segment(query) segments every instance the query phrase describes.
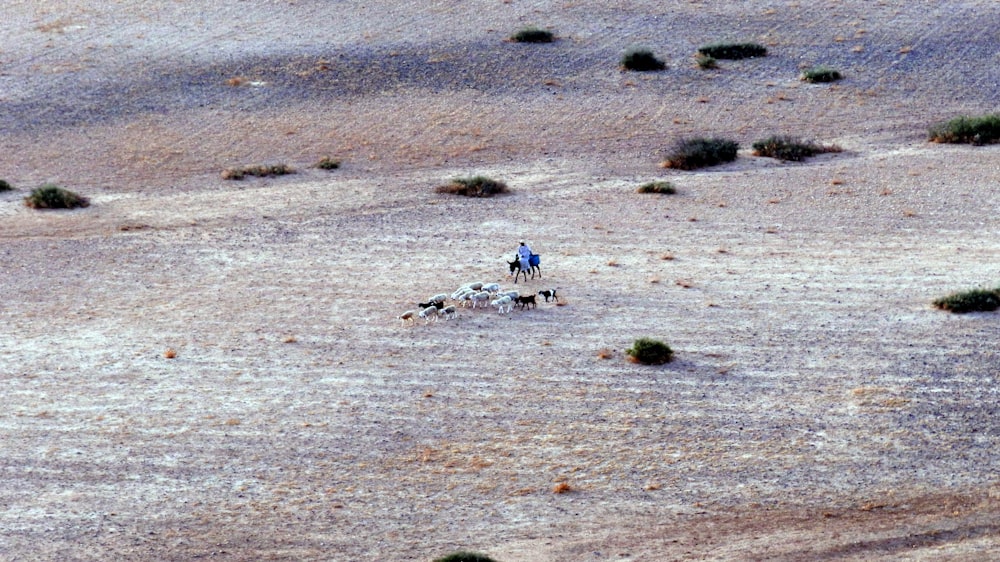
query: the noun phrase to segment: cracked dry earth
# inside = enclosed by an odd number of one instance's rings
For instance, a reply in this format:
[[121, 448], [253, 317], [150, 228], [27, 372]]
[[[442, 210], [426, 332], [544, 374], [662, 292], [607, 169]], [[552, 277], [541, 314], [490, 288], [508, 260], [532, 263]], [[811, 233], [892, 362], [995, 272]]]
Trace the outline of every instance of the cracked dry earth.
[[[1000, 9], [991, 2], [637, 2], [445, 1], [418, 6], [389, 1], [4, 3], [7, 39], [0, 53], [0, 175], [18, 189], [0, 194], [0, 560], [425, 560], [465, 548], [505, 561], [662, 560], [986, 560], [1000, 556], [997, 313], [953, 315], [931, 308], [931, 300], [955, 291], [998, 284], [998, 147], [941, 146], [925, 141], [927, 125], [961, 114], [996, 111], [1000, 73], [994, 64]], [[558, 286], [560, 300], [509, 313], [459, 307], [455, 321], [401, 323], [397, 316], [426, 298], [474, 280], [514, 285], [503, 261], [523, 237], [542, 255], [543, 277], [517, 283], [523, 293]], [[732, 163], [694, 173], [657, 167], [670, 142], [691, 134], [726, 135], [745, 147]], [[754, 157], [745, 146], [774, 133], [794, 134], [844, 148], [797, 164]], [[770, 55], [701, 72], [691, 61], [695, 47], [721, 39], [760, 41]], [[35, 212], [21, 203], [28, 190], [50, 180], [91, 198], [90, 207], [68, 212]], [[487, 200], [434, 193], [448, 179], [476, 173], [505, 180], [512, 192]], [[653, 368], [629, 363], [624, 352], [638, 336], [662, 339], [675, 350], [675, 362]], [[635, 75], [617, 70], [618, 56], [631, 45], [647, 45], [666, 59], [666, 72]], [[296, 175], [232, 182], [219, 177], [227, 166], [290, 163]], [[516, 45], [503, 38], [528, 24], [551, 26], [561, 39], [552, 45]], [[801, 67], [821, 62], [841, 69], [846, 79], [831, 86], [798, 81]], [[651, 179], [674, 182], [675, 196], [638, 195], [635, 187]], [[309, 167], [324, 155], [343, 159], [331, 173]]]

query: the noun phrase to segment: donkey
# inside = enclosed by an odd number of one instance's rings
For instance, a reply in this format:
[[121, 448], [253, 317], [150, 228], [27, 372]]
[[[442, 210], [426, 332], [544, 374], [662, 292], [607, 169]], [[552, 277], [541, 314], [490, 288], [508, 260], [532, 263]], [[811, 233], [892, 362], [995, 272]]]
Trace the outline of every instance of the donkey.
[[537, 263], [530, 264], [527, 268], [523, 268], [521, 260], [517, 258], [513, 261], [507, 261], [511, 275], [514, 275], [514, 283], [516, 284], [519, 276], [523, 274], [526, 283], [528, 273], [531, 272], [531, 278], [534, 279], [536, 270], [540, 279], [541, 277], [541, 272], [540, 265], [536, 262], [538, 261], [533, 254], [531, 261]]

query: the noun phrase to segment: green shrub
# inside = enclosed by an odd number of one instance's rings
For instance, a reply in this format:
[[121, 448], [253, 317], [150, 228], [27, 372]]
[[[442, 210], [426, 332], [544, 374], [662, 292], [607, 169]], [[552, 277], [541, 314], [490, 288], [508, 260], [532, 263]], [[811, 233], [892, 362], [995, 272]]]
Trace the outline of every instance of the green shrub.
[[540, 29], [536, 27], [526, 27], [514, 33], [510, 38], [511, 41], [521, 43], [550, 43], [554, 41], [555, 37], [553, 33], [547, 30]]
[[1000, 307], [1000, 288], [992, 290], [982, 289], [977, 289], [964, 292], [956, 293], [934, 300], [933, 305], [938, 308], [955, 313], [962, 313], [988, 311], [993, 311]]
[[465, 551], [458, 551], [436, 559], [432, 562], [496, 562], [495, 560], [483, 554]]
[[625, 52], [621, 59], [620, 63], [621, 69], [632, 71], [659, 71], [666, 69], [666, 64], [655, 56], [651, 51], [644, 49], [632, 49]]
[[929, 141], [943, 143], [968, 143], [978, 145], [1000, 142], [1000, 114], [991, 114], [977, 117], [962, 116], [929, 128]]
[[756, 156], [770, 157], [790, 161], [801, 161], [808, 157], [823, 153], [840, 152], [841, 148], [837, 146], [825, 146], [810, 142], [805, 142], [791, 136], [772, 136], [766, 139], [752, 143], [753, 153]]
[[676, 189], [670, 182], [664, 181], [656, 181], [643, 184], [637, 189], [637, 193], [647, 193], [670, 194], [676, 194]]
[[699, 53], [695, 56], [695, 60], [698, 67], [705, 70], [716, 69], [718, 68], [718, 64], [717, 59], [711, 56]]
[[13, 188], [10, 183], [4, 180], [0, 179], [0, 192], [13, 190]]
[[673, 359], [673, 352], [668, 345], [660, 341], [648, 338], [639, 338], [634, 342], [632, 347], [626, 350], [632, 361], [648, 365], [668, 363]]
[[507, 192], [508, 188], [505, 183], [483, 176], [477, 176], [469, 178], [458, 178], [454, 179], [449, 183], [436, 188], [437, 193], [445, 193], [456, 194], [471, 197], [488, 197]]
[[825, 66], [817, 66], [804, 70], [801, 75], [801, 80], [812, 83], [827, 83], [837, 81], [843, 78], [839, 71]]
[[89, 206], [89, 201], [84, 197], [53, 184], [47, 184], [35, 189], [24, 200], [26, 206], [36, 209], [70, 209]]
[[295, 173], [294, 169], [284, 164], [278, 164], [274, 165], [260, 165], [248, 166], [240, 168], [230, 168], [223, 171], [222, 178], [226, 180], [241, 180], [248, 176], [252, 176], [261, 177], [286, 175]]
[[341, 165], [341, 161], [327, 157], [323, 157], [314, 167], [325, 170], [333, 170], [338, 169]]
[[739, 146], [737, 142], [725, 139], [715, 138], [693, 138], [678, 141], [672, 151], [661, 164], [664, 168], [672, 168], [684, 170], [689, 170], [716, 165], [732, 161], [736, 159]]
[[768, 50], [763, 46], [756, 43], [718, 43], [705, 46], [698, 49], [698, 53], [717, 59], [722, 59], [735, 60], [747, 58], [766, 56]]

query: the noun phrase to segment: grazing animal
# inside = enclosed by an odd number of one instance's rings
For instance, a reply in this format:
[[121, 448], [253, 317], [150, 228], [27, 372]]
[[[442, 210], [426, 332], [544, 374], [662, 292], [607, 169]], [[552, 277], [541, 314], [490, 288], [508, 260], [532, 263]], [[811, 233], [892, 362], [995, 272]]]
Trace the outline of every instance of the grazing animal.
[[457, 309], [455, 305], [450, 305], [440, 310], [440, 315], [444, 317], [447, 321], [454, 318], [457, 318]]
[[415, 322], [414, 317], [418, 312], [415, 310], [408, 310], [403, 313], [398, 317], [401, 321], [401, 323], [405, 325], [408, 321], [411, 323]]
[[516, 299], [516, 303], [520, 306], [522, 310], [530, 304], [532, 307], [537, 308], [536, 298], [534, 294], [527, 296], [518, 296]]
[[454, 298], [454, 300], [459, 302], [462, 307], [465, 307], [467, 303], [471, 301], [473, 295], [477, 293], [476, 291], [468, 291], [461, 294]]
[[548, 289], [546, 290], [540, 291], [537, 293], [545, 298], [545, 302], [549, 302], [550, 298], [554, 299], [557, 303], [559, 299], [557, 295], [557, 288]]
[[520, 295], [518, 291], [516, 290], [510, 290], [500, 294], [499, 296], [509, 296], [512, 300], [516, 300]]
[[429, 298], [429, 302], [430, 301], [437, 303], [442, 303], [448, 298], [446, 294], [438, 294]]
[[501, 287], [498, 283], [490, 283], [490, 284], [482, 286], [480, 290], [490, 292], [491, 294], [495, 294], [499, 292]]
[[469, 300], [471, 300], [473, 304], [473, 308], [477, 307], [478, 303], [483, 303], [485, 307], [489, 301], [490, 293], [483, 291], [470, 295]]
[[507, 296], [503, 296], [499, 298], [492, 301], [490, 305], [498, 307], [498, 313], [504, 313], [504, 305], [507, 309], [508, 314], [512, 309], [514, 300]]
[[431, 321], [436, 321], [439, 313], [439, 308], [434, 306], [428, 306], [420, 311], [419, 316], [425, 320], [425, 324]]
[[470, 289], [478, 291], [483, 287], [484, 283], [480, 282], [474, 282], [472, 283], [468, 283], [460, 287], [460, 289]]
[[509, 266], [510, 274], [514, 276], [514, 283], [516, 284], [519, 276], [523, 274], [526, 283], [528, 273], [531, 272], [531, 278], [535, 279], [535, 272], [537, 271], [539, 278], [541, 278], [541, 271], [539, 265], [535, 265], [525, 264], [521, 259], [516, 259], [512, 261], [507, 262]]
[[451, 294], [451, 300], [461, 300], [462, 296], [471, 293], [477, 292], [477, 291], [468, 287], [461, 287]]
[[427, 302], [423, 303], [418, 303], [417, 306], [422, 309], [430, 307], [435, 307], [439, 310], [444, 307], [443, 301], [436, 301], [432, 299]]

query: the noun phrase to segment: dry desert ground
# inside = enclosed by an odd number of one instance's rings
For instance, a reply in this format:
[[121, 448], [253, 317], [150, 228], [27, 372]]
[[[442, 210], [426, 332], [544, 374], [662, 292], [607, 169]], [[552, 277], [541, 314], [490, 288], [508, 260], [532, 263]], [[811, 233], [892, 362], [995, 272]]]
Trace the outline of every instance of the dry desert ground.
[[[928, 143], [927, 127], [951, 117], [995, 112], [1000, 105], [1000, 5], [991, 1], [729, 1], [455, 0], [38, 1], [0, 1], [0, 176], [17, 188], [0, 196], [0, 559], [13, 561], [430, 560], [456, 550], [480, 551], [502, 562], [714, 560], [985, 560], [1000, 559], [1000, 423], [997, 419], [1000, 313], [949, 314], [930, 305], [951, 292], [1000, 284], [1000, 147]], [[504, 262], [522, 238], [542, 255], [543, 276], [516, 284], [526, 294], [557, 286], [560, 300], [509, 313], [459, 307], [455, 320], [406, 324], [396, 317], [426, 298], [476, 280], [515, 287]], [[672, 143], [689, 136], [721, 136], [741, 143], [735, 162], [692, 172], [658, 167]], [[793, 135], [843, 148], [799, 163], [752, 156], [750, 144], [772, 134]], [[692, 58], [697, 47], [720, 41], [758, 41], [769, 54], [701, 70]], [[90, 198], [89, 208], [41, 212], [22, 205], [26, 193], [50, 181]], [[479, 199], [434, 192], [449, 179], [478, 173], [507, 182], [509, 194]], [[674, 362], [651, 367], [628, 362], [625, 350], [639, 337], [659, 338], [674, 349]], [[295, 167], [295, 175], [225, 182], [220, 173], [228, 167], [275, 162]], [[662, 72], [622, 72], [619, 56], [635, 45], [651, 49], [668, 64]], [[518, 44], [505, 39], [529, 24], [554, 30], [554, 44]], [[833, 84], [805, 84], [798, 73], [816, 63], [835, 67], [845, 78]], [[673, 182], [675, 195], [637, 194], [640, 183]], [[337, 171], [311, 167], [326, 156], [342, 160]]]

